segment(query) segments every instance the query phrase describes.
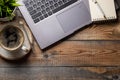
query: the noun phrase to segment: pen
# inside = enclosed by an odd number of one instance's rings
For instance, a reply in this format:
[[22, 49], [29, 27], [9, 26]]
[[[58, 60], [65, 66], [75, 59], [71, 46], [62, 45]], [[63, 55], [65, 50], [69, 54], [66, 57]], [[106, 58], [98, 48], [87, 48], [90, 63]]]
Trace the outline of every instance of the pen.
[[97, 0], [93, 0], [94, 3], [97, 4], [97, 5], [99, 9], [103, 15], [104, 18], [107, 19], [105, 14], [103, 10], [99, 4]]

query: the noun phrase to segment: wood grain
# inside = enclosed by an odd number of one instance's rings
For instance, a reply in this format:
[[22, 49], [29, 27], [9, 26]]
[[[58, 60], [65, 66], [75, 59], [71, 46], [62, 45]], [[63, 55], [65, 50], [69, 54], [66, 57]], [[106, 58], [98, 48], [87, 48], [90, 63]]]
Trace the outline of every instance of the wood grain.
[[120, 23], [113, 23], [111, 24], [106, 24], [108, 25], [104, 24], [100, 25], [100, 24], [95, 25], [95, 24], [89, 26], [85, 26], [88, 27], [82, 30], [80, 30], [76, 32], [71, 36], [73, 37], [69, 39], [72, 40], [120, 40]]
[[[117, 72], [116, 71], [116, 70], [120, 71], [120, 68], [115, 68], [117, 67], [111, 68], [109, 68], [101, 67], [107, 71], [103, 73], [97, 73], [90, 70], [91, 69], [92, 69], [97, 67], [91, 67], [93, 68], [89, 67], [90, 68], [86, 67], [87, 68], [80, 67], [75, 67], [73, 68], [69, 67], [71, 68], [65, 67], [34, 67], [30, 68], [32, 67], [23, 68], [25, 67], [21, 68], [18, 67], [14, 68], [0, 68], [0, 80], [119, 80], [120, 78], [120, 73]], [[113, 71], [117, 73], [111, 74], [113, 73], [112, 71]], [[96, 69], [98, 70], [102, 68], [98, 68]], [[94, 71], [96, 71], [95, 69]]]
[[[102, 79], [102, 77], [98, 77], [98, 75], [95, 75], [88, 72], [88, 75], [86, 76], [82, 73], [87, 73], [85, 72], [81, 70], [82, 71], [78, 70], [75, 70], [75, 67], [74, 69], [68, 68], [55, 68], [57, 67], [49, 68], [42, 68], [36, 67], [38, 68], [0, 68], [0, 79], [3, 80], [69, 80], [67, 79], [72, 80], [77, 80], [81, 79], [88, 80], [86, 79], [94, 80], [98, 80]], [[92, 79], [89, 78], [93, 77], [92, 78]]]
[[[68, 42], [64, 42], [55, 47], [54, 47], [46, 52], [47, 55], [48, 53], [48, 58], [46, 59], [51, 60], [52, 60], [53, 64], [54, 62], [56, 66], [57, 65], [62, 64], [60, 65], [67, 66], [120, 66], [120, 58], [119, 60], [120, 54], [119, 55], [120, 51], [120, 41], [115, 41], [117, 42], [113, 41], [66, 41]], [[59, 64], [57, 64], [58, 62]]]
[[0, 59], [0, 67], [5, 67], [22, 66], [61, 66], [59, 67], [66, 66], [70, 66], [74, 67], [79, 66], [111, 66], [120, 66], [120, 41], [66, 41], [62, 42], [59, 42], [61, 43], [57, 44], [49, 49], [43, 52], [44, 51], [41, 51], [36, 43], [34, 43], [33, 48], [30, 54], [23, 59], [19, 61], [12, 61], [14, 62], [8, 61], [3, 60], [5, 59]]

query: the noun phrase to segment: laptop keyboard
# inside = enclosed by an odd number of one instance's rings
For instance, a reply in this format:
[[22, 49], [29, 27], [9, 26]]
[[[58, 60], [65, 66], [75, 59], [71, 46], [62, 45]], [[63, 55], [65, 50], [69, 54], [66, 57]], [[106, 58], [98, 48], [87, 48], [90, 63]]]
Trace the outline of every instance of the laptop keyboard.
[[24, 0], [23, 3], [24, 3], [26, 7], [29, 12], [29, 13], [31, 16], [34, 22], [35, 23], [36, 23], [48, 17], [49, 16], [50, 16], [55, 13], [68, 6], [77, 1], [78, 0]]

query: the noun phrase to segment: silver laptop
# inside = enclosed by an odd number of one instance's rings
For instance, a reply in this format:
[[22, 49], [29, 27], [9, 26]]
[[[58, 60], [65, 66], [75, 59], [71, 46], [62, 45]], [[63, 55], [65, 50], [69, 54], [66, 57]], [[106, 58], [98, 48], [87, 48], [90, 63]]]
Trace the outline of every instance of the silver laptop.
[[20, 0], [19, 2], [22, 6], [19, 7], [20, 10], [25, 19], [31, 30], [41, 49], [43, 49], [47, 47], [61, 39], [67, 36], [77, 30], [86, 25], [90, 24], [92, 21], [91, 22], [91, 17], [89, 11], [89, 9], [88, 0]]

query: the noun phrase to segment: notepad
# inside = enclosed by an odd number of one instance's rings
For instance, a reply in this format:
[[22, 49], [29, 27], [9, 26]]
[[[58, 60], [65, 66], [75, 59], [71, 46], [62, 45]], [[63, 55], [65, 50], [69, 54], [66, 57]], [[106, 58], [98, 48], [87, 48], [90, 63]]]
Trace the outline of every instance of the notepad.
[[114, 0], [89, 0], [90, 9], [91, 17], [91, 18], [93, 22], [98, 21], [104, 21], [113, 20], [117, 19], [117, 17], [115, 9], [115, 5]]

